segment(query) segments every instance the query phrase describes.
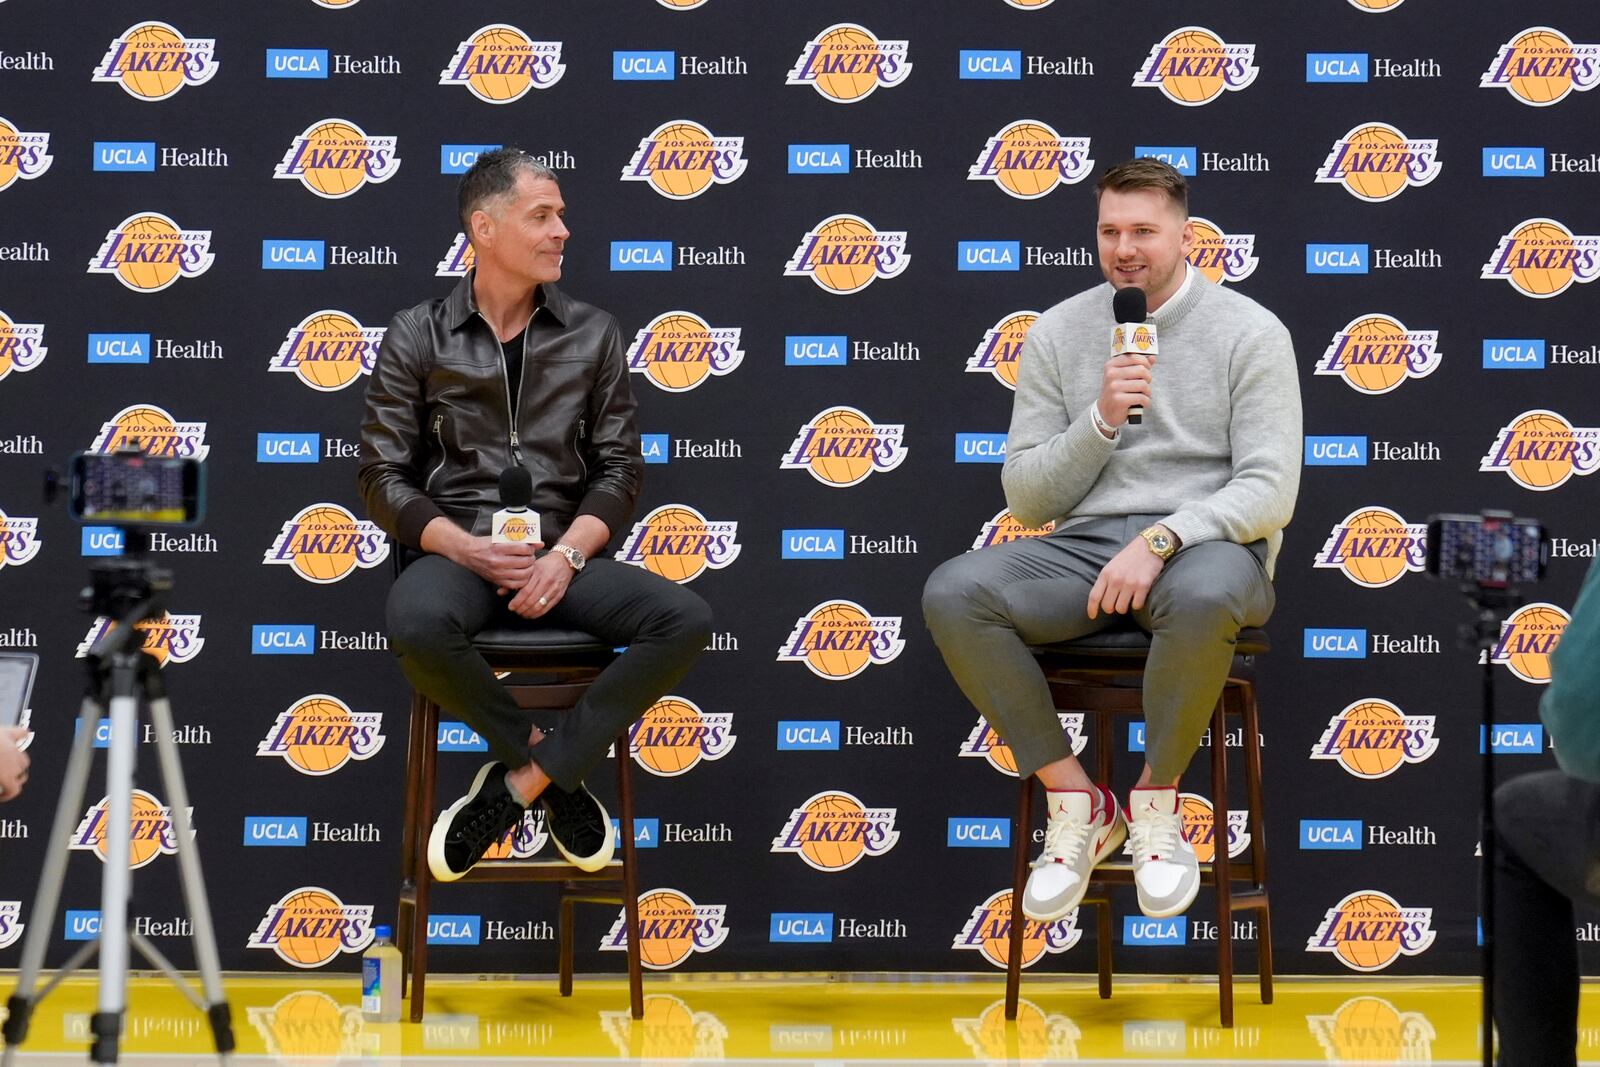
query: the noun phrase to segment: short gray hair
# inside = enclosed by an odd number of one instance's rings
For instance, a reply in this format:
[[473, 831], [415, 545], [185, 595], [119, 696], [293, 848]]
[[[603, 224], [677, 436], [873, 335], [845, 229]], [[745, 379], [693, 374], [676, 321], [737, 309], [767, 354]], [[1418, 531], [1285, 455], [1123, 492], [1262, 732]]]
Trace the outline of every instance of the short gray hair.
[[493, 214], [514, 191], [520, 174], [525, 172], [537, 179], [559, 182], [556, 172], [537, 159], [518, 148], [509, 146], [481, 154], [458, 183], [458, 212], [463, 231], [470, 236], [472, 214], [479, 209]]

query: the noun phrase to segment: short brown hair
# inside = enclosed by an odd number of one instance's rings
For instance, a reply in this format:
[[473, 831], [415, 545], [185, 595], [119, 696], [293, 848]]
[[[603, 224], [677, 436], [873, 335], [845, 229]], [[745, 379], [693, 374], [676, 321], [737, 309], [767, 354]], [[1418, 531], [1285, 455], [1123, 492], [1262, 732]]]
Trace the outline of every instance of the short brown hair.
[[1100, 194], [1109, 189], [1120, 193], [1144, 189], [1154, 189], [1165, 193], [1178, 207], [1184, 216], [1188, 215], [1188, 183], [1182, 174], [1169, 164], [1158, 159], [1145, 157], [1129, 160], [1113, 166], [1104, 172], [1096, 186], [1097, 202]]
[[463, 231], [471, 235], [471, 214], [480, 209], [494, 213], [503, 208], [514, 192], [520, 174], [525, 171], [537, 179], [558, 181], [556, 173], [536, 158], [515, 147], [504, 147], [480, 154], [458, 183], [458, 213]]

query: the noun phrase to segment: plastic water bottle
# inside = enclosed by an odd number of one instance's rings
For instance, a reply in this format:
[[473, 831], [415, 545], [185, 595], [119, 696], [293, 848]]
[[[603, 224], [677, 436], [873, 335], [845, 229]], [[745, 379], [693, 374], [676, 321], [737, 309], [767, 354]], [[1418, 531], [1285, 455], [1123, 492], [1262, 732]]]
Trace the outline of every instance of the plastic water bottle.
[[375, 939], [362, 956], [362, 1011], [365, 1021], [383, 1023], [399, 1021], [401, 1013], [401, 954], [391, 941], [391, 928], [385, 925], [375, 927]]

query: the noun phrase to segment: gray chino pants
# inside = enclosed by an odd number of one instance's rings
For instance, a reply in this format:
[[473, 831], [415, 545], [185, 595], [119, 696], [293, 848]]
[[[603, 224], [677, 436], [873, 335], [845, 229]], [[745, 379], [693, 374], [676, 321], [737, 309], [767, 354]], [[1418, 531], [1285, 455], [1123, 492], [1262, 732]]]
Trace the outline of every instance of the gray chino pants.
[[1276, 600], [1264, 566], [1266, 543], [1205, 542], [1185, 547], [1167, 563], [1150, 590], [1144, 608], [1126, 615], [1087, 616], [1088, 595], [1102, 568], [1159, 515], [1098, 518], [1047, 534], [975, 551], [943, 563], [927, 580], [923, 598], [925, 620], [959, 688], [1013, 749], [1020, 774], [1026, 775], [1071, 754], [1045, 682], [1027, 646], [1070, 640], [1131, 620], [1153, 636], [1142, 688], [1146, 723], [1146, 759], [1157, 782], [1181, 776], [1197, 749], [1229, 669], [1239, 628], [1264, 625]]

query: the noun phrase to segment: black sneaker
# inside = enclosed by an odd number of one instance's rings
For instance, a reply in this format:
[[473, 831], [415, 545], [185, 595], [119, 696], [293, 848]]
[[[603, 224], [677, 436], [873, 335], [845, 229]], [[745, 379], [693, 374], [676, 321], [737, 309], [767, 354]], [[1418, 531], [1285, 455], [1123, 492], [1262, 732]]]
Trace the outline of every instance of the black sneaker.
[[557, 849], [568, 862], [587, 872], [597, 871], [611, 861], [614, 849], [614, 834], [608, 814], [596, 798], [582, 784], [575, 792], [565, 792], [552, 783], [540, 794], [539, 801], [547, 812], [546, 827]]
[[511, 795], [505, 784], [506, 765], [492, 761], [481, 768], [468, 792], [439, 814], [428, 839], [428, 862], [433, 878], [446, 883], [461, 878], [477, 864], [494, 842], [520, 821], [525, 810], [521, 803]]

